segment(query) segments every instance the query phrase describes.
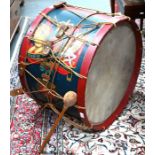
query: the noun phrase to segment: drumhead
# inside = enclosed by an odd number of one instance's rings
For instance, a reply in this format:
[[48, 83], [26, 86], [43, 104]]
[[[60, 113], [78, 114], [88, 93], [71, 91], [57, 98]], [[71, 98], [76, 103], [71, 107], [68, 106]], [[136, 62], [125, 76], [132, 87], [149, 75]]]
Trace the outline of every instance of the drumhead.
[[86, 112], [88, 120], [93, 124], [98, 124], [102, 123], [113, 113], [120, 103], [127, 89], [134, 67], [136, 50], [136, 46], [135, 35], [131, 27], [127, 22], [123, 24], [119, 25], [111, 30], [106, 36], [101, 43], [92, 62], [88, 75], [87, 83], [86, 87], [85, 100]]

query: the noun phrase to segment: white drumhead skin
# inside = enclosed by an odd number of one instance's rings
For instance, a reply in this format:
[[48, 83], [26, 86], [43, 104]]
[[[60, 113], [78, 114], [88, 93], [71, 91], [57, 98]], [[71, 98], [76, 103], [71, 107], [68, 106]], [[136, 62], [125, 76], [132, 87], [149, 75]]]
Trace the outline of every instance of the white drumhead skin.
[[86, 111], [87, 117], [91, 124], [100, 124], [104, 122], [114, 111], [118, 106], [124, 95], [129, 83], [134, 66], [136, 49], [136, 44], [134, 32], [128, 23], [123, 24], [118, 26], [109, 32], [100, 45], [97, 51], [90, 68], [87, 81], [85, 97]]

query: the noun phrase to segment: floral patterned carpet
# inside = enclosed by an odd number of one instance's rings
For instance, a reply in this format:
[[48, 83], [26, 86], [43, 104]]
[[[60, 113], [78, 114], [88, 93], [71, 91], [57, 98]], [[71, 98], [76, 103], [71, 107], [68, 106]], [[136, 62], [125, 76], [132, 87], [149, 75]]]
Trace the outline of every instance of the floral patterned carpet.
[[[87, 133], [80, 130], [76, 128], [73, 128], [66, 123], [65, 122], [61, 122], [62, 129], [62, 133], [63, 139], [58, 140], [56, 134], [52, 137], [46, 149], [45, 153], [52, 154], [57, 150], [57, 147], [60, 147], [59, 153], [61, 154], [92, 155], [110, 155], [108, 154], [115, 155], [145, 155], [145, 100], [144, 83], [145, 65], [145, 61], [143, 58], [141, 66], [141, 71], [137, 83], [136, 87], [133, 93], [128, 105], [124, 110], [120, 117], [106, 130], [102, 132], [92, 133]], [[52, 116], [47, 122], [51, 125], [53, 122]]]
[[[80, 130], [69, 125], [62, 120], [57, 128], [55, 133], [52, 137], [43, 154], [53, 155], [57, 154], [64, 155], [122, 155], [145, 155], [145, 62], [144, 57], [141, 65], [141, 69], [137, 83], [128, 105], [124, 110], [122, 114], [114, 122], [109, 128], [102, 132], [91, 133], [87, 133]], [[10, 120], [11, 146], [11, 155], [38, 155], [40, 145], [54, 121], [57, 116], [53, 112], [46, 110], [39, 114], [39, 107], [36, 102], [24, 94], [16, 97], [10, 97], [11, 116]], [[10, 77], [11, 89], [20, 87], [17, 64], [18, 51], [16, 57], [10, 71], [11, 76]]]

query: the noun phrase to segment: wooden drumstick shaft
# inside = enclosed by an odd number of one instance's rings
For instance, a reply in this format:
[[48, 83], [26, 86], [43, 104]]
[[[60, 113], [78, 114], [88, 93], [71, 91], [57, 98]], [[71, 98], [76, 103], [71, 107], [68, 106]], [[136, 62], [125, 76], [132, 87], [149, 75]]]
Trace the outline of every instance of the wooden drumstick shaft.
[[68, 108], [69, 107], [66, 107], [64, 106], [61, 112], [55, 122], [53, 126], [50, 130], [46, 138], [43, 142], [41, 146], [40, 151], [42, 153], [44, 149], [44, 148], [49, 141], [55, 130], [58, 125], [64, 114]]
[[75, 104], [77, 100], [77, 95], [76, 93], [72, 91], [68, 91], [64, 96], [63, 100], [64, 104], [63, 108], [61, 112], [55, 122], [53, 126], [50, 130], [46, 138], [43, 142], [40, 149], [40, 153], [42, 153], [44, 149], [44, 148], [49, 141], [55, 130], [63, 116], [67, 109], [72, 106], [75, 105]]

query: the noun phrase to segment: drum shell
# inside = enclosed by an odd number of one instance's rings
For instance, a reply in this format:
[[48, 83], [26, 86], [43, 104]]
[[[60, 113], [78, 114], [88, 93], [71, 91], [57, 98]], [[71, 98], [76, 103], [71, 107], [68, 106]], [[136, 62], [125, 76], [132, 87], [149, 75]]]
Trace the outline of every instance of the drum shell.
[[[128, 88], [121, 102], [118, 107], [114, 112], [107, 120], [102, 123], [97, 125], [93, 125], [89, 122], [86, 114], [86, 110], [83, 108], [79, 108], [77, 113], [77, 109], [76, 111], [78, 117], [82, 119], [86, 124], [96, 130], [99, 130], [107, 128], [118, 116], [121, 112], [124, 106], [127, 104], [129, 95], [131, 94], [135, 86], [139, 71], [141, 59], [141, 55], [142, 43], [140, 34], [138, 29], [134, 22], [130, 21], [129, 20], [129, 19], [123, 16], [115, 18], [115, 26], [114, 24], [107, 25], [103, 26], [95, 32], [92, 41], [97, 44], [99, 45], [104, 39], [109, 32], [117, 26], [122, 25], [120, 24], [128, 23], [130, 24], [135, 34], [136, 42], [136, 54], [135, 65], [130, 81]], [[85, 92], [87, 81], [86, 79], [79, 78], [74, 75], [72, 81], [67, 81], [66, 79], [66, 75], [61, 76], [61, 72], [57, 73], [57, 77], [59, 73], [59, 77], [56, 78], [60, 79], [55, 83], [56, 87], [59, 87], [60, 90], [57, 90], [63, 97], [64, 93], [70, 90], [77, 92], [78, 96], [78, 101], [77, 103], [79, 107], [85, 107]], [[86, 47], [81, 48], [81, 52], [79, 52], [79, 58], [77, 62], [76, 71], [80, 73], [82, 75], [87, 77], [91, 64], [96, 53], [98, 48], [98, 46], [88, 45], [90, 46], [83, 45]], [[20, 52], [19, 61], [19, 63], [25, 61], [26, 55], [27, 50], [30, 48], [30, 42], [27, 37], [25, 37], [22, 44]], [[39, 25], [43, 18], [40, 14], [34, 21], [28, 31], [26, 36], [32, 36], [38, 25]], [[29, 91], [31, 86], [27, 82], [27, 80], [25, 74], [21, 74], [20, 77], [22, 85], [25, 90], [25, 91]], [[112, 17], [110, 17], [105, 14], [101, 15], [97, 15], [101, 18], [112, 19]], [[48, 8], [43, 11], [43, 13], [47, 14], [49, 12], [53, 12], [51, 11], [55, 8]], [[31, 97], [35, 99], [37, 103], [41, 103], [42, 102], [32, 95]], [[89, 10], [85, 12], [90, 12]], [[83, 49], [86, 48], [85, 50]]]

